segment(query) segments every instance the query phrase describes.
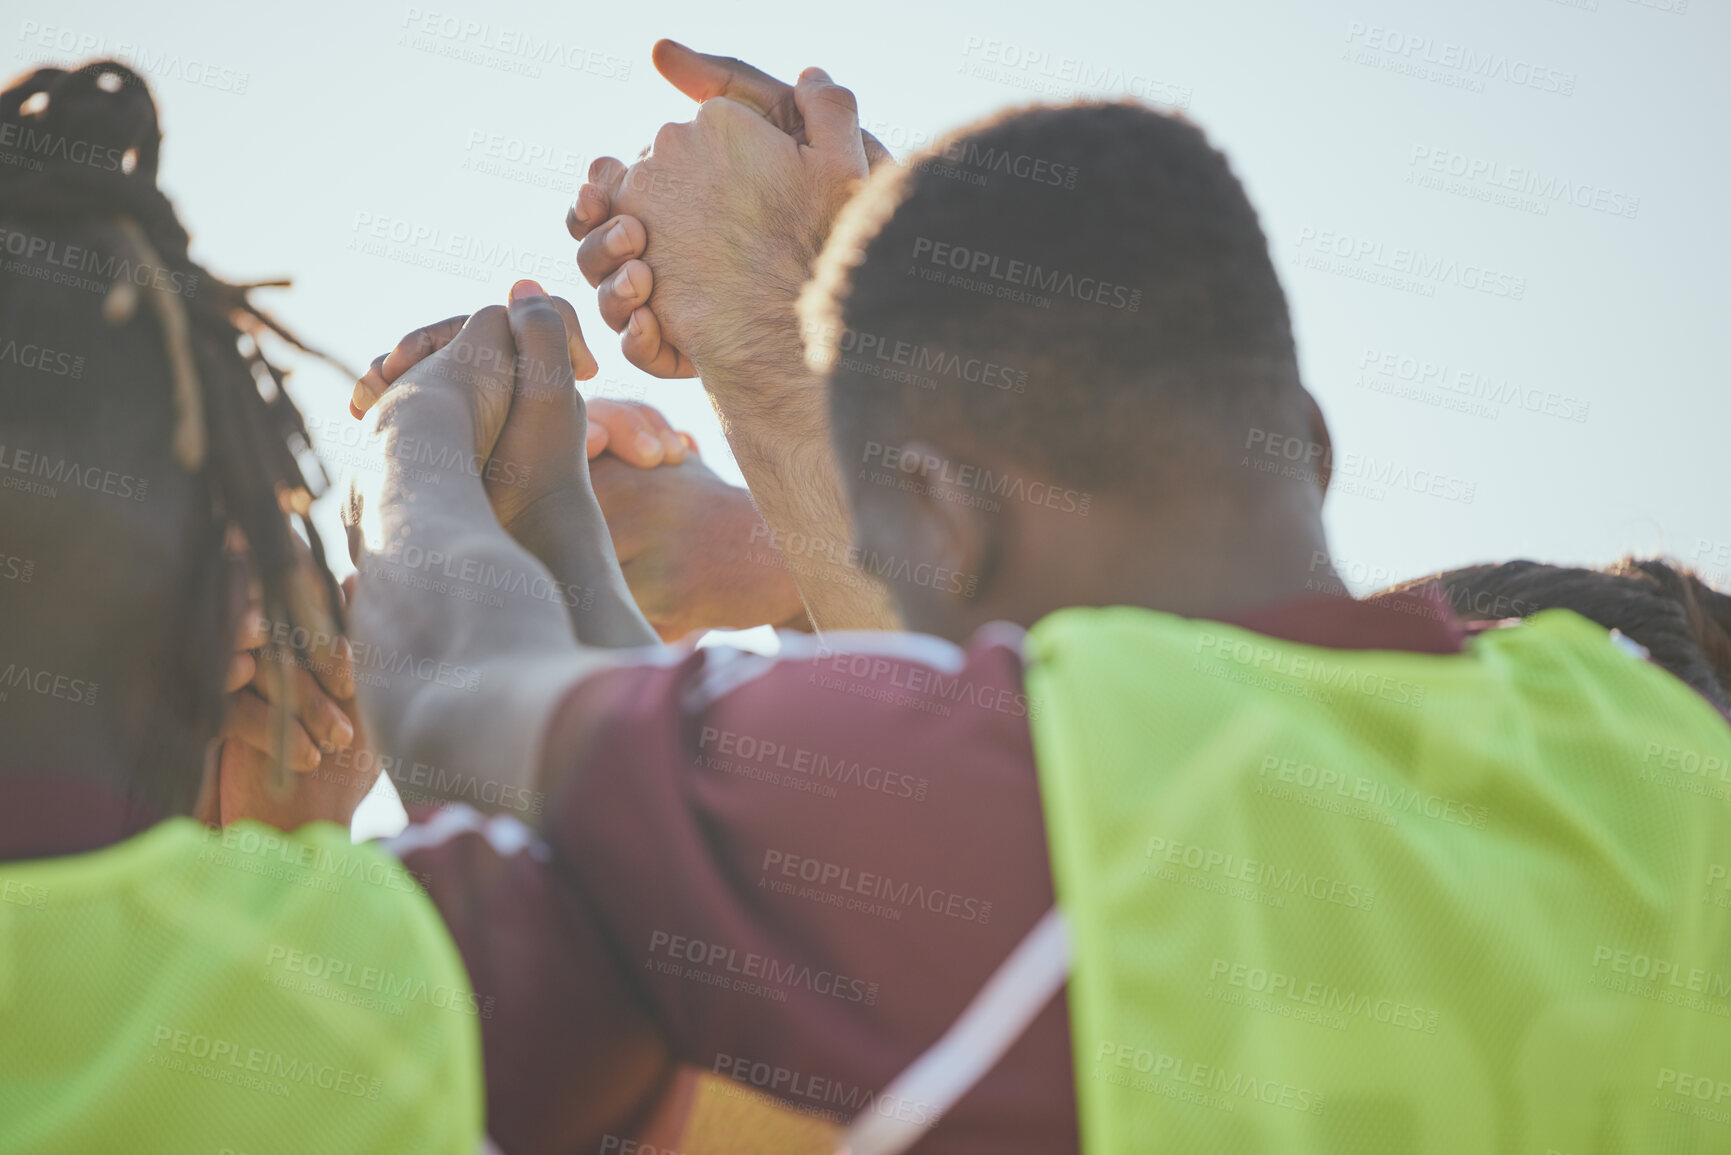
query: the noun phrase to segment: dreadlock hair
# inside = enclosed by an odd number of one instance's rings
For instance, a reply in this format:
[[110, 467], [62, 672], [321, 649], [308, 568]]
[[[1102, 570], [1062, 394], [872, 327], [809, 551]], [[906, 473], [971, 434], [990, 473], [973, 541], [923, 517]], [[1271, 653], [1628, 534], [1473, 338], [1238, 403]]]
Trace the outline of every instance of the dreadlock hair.
[[[143, 78], [121, 63], [103, 60], [68, 70], [43, 67], [15, 80], [0, 96], [0, 257], [7, 261], [9, 313], [26, 316], [65, 347], [106, 350], [105, 357], [143, 355], [141, 361], [107, 361], [102, 389], [116, 398], [109, 414], [160, 412], [163, 398], [143, 396], [161, 369], [149, 369], [149, 332], [141, 346], [133, 336], [135, 313], [153, 321], [168, 368], [171, 458], [191, 479], [209, 513], [190, 549], [215, 555], [180, 590], [183, 650], [168, 660], [181, 674], [227, 668], [232, 633], [227, 599], [213, 587], [212, 566], [226, 576], [222, 545], [231, 527], [245, 534], [248, 562], [270, 621], [290, 625], [292, 662], [309, 665], [312, 640], [342, 631], [342, 603], [308, 512], [312, 499], [328, 486], [299, 413], [284, 389], [285, 374], [265, 359], [260, 339], [266, 332], [307, 353], [324, 358], [250, 302], [251, 290], [276, 282], [233, 284], [211, 275], [188, 256], [189, 236], [157, 182], [160, 133], [155, 105]], [[93, 428], [95, 403], [72, 389], [50, 389], [21, 377], [0, 390], [0, 419], [74, 436]], [[88, 289], [99, 310], [35, 287], [30, 279]], [[311, 548], [311, 567], [303, 563], [290, 521], [297, 518]], [[274, 669], [290, 702], [293, 683], [284, 662]], [[127, 428], [134, 438], [161, 424], [153, 416]], [[281, 728], [278, 768], [286, 766], [286, 728]]]
[[1376, 597], [1398, 592], [1431, 592], [1448, 599], [1461, 619], [1482, 621], [1510, 617], [1525, 617], [1550, 608], [1567, 608], [1609, 629], [1617, 629], [1649, 650], [1653, 661], [1688, 684], [1722, 710], [1731, 710], [1731, 596], [1712, 588], [1690, 569], [1663, 560], [1626, 558], [1604, 569], [1562, 567], [1525, 560], [1463, 568], [1408, 582], [1379, 593]]

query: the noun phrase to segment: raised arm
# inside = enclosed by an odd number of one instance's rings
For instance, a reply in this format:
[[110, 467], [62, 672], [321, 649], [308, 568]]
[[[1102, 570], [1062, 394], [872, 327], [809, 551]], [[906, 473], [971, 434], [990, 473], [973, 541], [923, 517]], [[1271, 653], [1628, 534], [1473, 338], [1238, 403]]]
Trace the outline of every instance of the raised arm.
[[873, 162], [888, 158], [881, 145], [860, 131], [853, 96], [813, 69], [792, 89], [737, 61], [703, 56], [665, 42], [657, 47], [656, 64], [681, 89], [704, 103], [692, 124], [663, 126], [652, 154], [628, 170], [616, 160], [598, 161], [567, 222], [581, 240], [578, 263], [599, 292], [603, 318], [623, 335], [625, 355], [644, 370], [664, 376], [700, 374], [767, 528], [766, 543], [782, 553], [818, 628], [895, 628], [898, 620], [882, 587], [858, 570], [853, 532], [828, 431], [827, 398], [820, 378], [806, 367], [794, 302], [836, 214]]
[[545, 297], [533, 296], [477, 311], [450, 343], [406, 372], [376, 405], [371, 416], [386, 452], [383, 470], [357, 478], [350, 499], [351, 546], [361, 573], [352, 610], [360, 707], [374, 745], [391, 756], [436, 766], [479, 767], [500, 786], [530, 787], [546, 720], [567, 688], [609, 659], [600, 647], [655, 644], [656, 638], [628, 596], [581, 453], [571, 453], [564, 476], [541, 476], [506, 515], [529, 519], [556, 507], [564, 549], [559, 579], [500, 526], [485, 486], [531, 453], [530, 441], [560, 428], [581, 444], [585, 422], [560, 316]]

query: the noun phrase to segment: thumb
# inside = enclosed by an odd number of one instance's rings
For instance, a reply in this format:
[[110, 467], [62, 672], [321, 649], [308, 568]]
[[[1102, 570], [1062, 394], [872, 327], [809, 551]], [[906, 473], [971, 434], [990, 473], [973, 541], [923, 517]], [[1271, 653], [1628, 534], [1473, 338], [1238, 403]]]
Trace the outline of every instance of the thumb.
[[524, 280], [513, 285], [507, 308], [509, 327], [518, 354], [512, 410], [522, 407], [531, 418], [537, 412], [569, 412], [577, 395], [566, 323], [558, 309], [536, 282]]
[[853, 171], [864, 173], [867, 167], [863, 143], [860, 135], [857, 100], [851, 91], [834, 83], [824, 70], [813, 67], [802, 72], [794, 91], [795, 102], [804, 120], [808, 145], [823, 155], [837, 160]]
[[777, 116], [778, 109], [789, 109], [793, 91], [791, 87], [752, 66], [734, 58], [699, 53], [673, 40], [664, 39], [657, 42], [652, 51], [652, 59], [659, 72], [683, 94], [700, 103], [718, 97], [724, 97], [746, 105], [785, 131], [793, 130]]

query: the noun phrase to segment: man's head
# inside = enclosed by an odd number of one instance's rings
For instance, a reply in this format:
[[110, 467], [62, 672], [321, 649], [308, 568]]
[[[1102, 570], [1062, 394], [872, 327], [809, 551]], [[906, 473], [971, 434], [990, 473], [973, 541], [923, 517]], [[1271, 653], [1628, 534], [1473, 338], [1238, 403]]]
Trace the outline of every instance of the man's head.
[[[1327, 444], [1318, 412], [1300, 384], [1288, 310], [1254, 211], [1224, 157], [1188, 121], [1127, 103], [1032, 108], [1004, 114], [961, 130], [898, 170], [881, 169], [839, 218], [801, 306], [809, 359], [829, 375], [833, 435], [851, 496], [865, 569], [890, 575], [890, 588], [910, 626], [955, 636], [994, 616], [1026, 621], [1064, 605], [1131, 600], [1184, 612], [1202, 612], [1223, 568], [1241, 569], [1257, 550], [1234, 535], [1260, 533], [1284, 557], [1292, 539], [1319, 539]], [[1258, 468], [1269, 438], [1314, 446], [1307, 471]], [[921, 563], [964, 574], [974, 596], [913, 576]], [[1161, 592], [1145, 580], [1161, 568], [1192, 573]]]
[[248, 305], [244, 290], [213, 278], [187, 257], [188, 238], [155, 182], [159, 135], [153, 103], [140, 77], [121, 65], [103, 61], [69, 72], [47, 68], [18, 79], [0, 97], [8, 154], [0, 173], [0, 522], [0, 728], [8, 737], [0, 769], [95, 778], [164, 810], [186, 810], [199, 786], [205, 746], [217, 731], [234, 627], [245, 604], [245, 573], [224, 549], [231, 529], [240, 529], [272, 619], [304, 622], [312, 598], [296, 585], [295, 549], [283, 505], [304, 507], [308, 486], [295, 455], [306, 446], [304, 428], [256, 341], [268, 322]]

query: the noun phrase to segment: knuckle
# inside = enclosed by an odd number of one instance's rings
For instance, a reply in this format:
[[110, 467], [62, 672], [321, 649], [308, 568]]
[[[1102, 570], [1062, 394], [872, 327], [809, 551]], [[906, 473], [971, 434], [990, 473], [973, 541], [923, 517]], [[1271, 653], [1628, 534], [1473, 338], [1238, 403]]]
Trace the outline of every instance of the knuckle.
[[853, 91], [843, 86], [833, 84], [821, 88], [817, 94], [819, 99], [849, 113], [857, 113], [857, 99]]
[[601, 234], [598, 230], [581, 243], [578, 250], [577, 261], [580, 270], [591, 287], [600, 288], [602, 279], [607, 275], [606, 256], [599, 239]]
[[622, 161], [610, 156], [602, 156], [596, 158], [591, 164], [588, 171], [588, 181], [593, 185], [605, 184], [612, 177], [623, 171], [625, 167]]
[[640, 259], [634, 259], [626, 262], [622, 267], [620, 273], [620, 287], [623, 292], [629, 293], [632, 300], [641, 300], [647, 295], [651, 281], [649, 266]]
[[562, 343], [565, 333], [564, 320], [549, 299], [542, 297], [523, 302], [520, 323], [538, 335], [556, 335]]
[[750, 118], [756, 118], [757, 114], [745, 104], [721, 95], [709, 100], [700, 105], [694, 121], [700, 125], [737, 122]]
[[653, 373], [653, 367], [660, 348], [660, 342], [646, 333], [634, 335], [627, 330], [621, 337], [621, 351], [627, 362], [644, 371]]

